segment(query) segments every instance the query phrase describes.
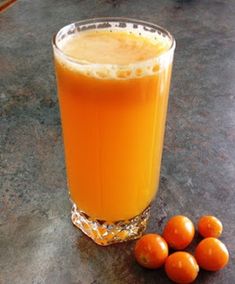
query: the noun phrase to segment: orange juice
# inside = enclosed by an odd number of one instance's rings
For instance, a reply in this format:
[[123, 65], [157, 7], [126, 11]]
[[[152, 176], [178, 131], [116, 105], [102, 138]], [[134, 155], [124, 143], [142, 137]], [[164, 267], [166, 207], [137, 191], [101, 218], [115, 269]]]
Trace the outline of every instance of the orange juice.
[[168, 97], [170, 83], [172, 59], [168, 60], [164, 59], [165, 54], [170, 47], [170, 40], [161, 36], [153, 38], [126, 31], [102, 29], [98, 30], [82, 31], [71, 36], [58, 46], [63, 53], [55, 53], [56, 70], [65, 149], [68, 183], [71, 199], [81, 211], [94, 218], [101, 220], [115, 221], [129, 219], [143, 212], [153, 199], [156, 193], [159, 179]]

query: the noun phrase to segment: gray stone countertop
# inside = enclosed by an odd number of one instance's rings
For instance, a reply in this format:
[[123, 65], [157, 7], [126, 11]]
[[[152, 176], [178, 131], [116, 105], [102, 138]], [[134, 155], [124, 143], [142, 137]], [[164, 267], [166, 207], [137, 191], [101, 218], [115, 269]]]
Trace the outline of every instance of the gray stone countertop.
[[[81, 19], [104, 16], [127, 16], [150, 21], [165, 27], [175, 36], [177, 43], [168, 115], [159, 194], [153, 204], [152, 213], [147, 231], [161, 233], [167, 219], [174, 214], [184, 214], [193, 220], [195, 224], [202, 214], [213, 214], [222, 220], [225, 229], [222, 238], [230, 252], [230, 263], [224, 270], [216, 273], [201, 271], [196, 283], [235, 284], [235, 105], [235, 0], [200, 0], [196, 1], [150, 0], [114, 0], [79, 1], [73, 0], [42, 0], [38, 1], [20, 0], [0, 14], [0, 153], [0, 284], [54, 283], [59, 284], [69, 283], [99, 284], [170, 283], [163, 270], [147, 271], [138, 266], [134, 260], [132, 253], [134, 242], [126, 243], [103, 248], [96, 245], [70, 223], [70, 205], [67, 194], [65, 170], [60, 120], [56, 91], [51, 44], [51, 37], [58, 29], [67, 24]], [[196, 240], [188, 251], [194, 251]]]

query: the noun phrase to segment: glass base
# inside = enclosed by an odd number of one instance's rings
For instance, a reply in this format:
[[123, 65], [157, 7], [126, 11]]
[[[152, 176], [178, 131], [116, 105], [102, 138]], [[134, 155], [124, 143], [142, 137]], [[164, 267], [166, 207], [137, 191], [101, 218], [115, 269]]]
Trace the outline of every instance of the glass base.
[[122, 242], [139, 238], [143, 233], [146, 229], [147, 221], [150, 215], [150, 206], [146, 209], [139, 215], [129, 220], [119, 221], [112, 223], [107, 222], [94, 219], [88, 216], [83, 212], [79, 210], [75, 204], [73, 204], [71, 215], [71, 219], [73, 224], [89, 237], [96, 243], [100, 245], [105, 246], [116, 243]]

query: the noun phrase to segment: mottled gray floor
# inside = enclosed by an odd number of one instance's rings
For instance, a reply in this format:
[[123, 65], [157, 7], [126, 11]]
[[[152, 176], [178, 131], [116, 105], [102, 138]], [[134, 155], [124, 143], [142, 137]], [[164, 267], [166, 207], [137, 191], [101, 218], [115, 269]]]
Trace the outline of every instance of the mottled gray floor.
[[40, 1], [20, 0], [0, 15], [0, 147], [1, 155], [0, 164], [0, 284], [55, 283], [109, 284], [138, 283], [169, 283], [163, 271], [145, 271], [135, 263], [132, 254], [133, 243], [129, 243], [103, 248], [96, 245], [70, 224], [70, 206], [67, 195], [60, 121], [57, 99], [50, 41], [53, 33], [66, 24], [82, 19], [100, 16], [129, 16], [150, 21], [165, 27], [175, 35], [177, 43], [166, 134], [160, 188], [158, 196], [154, 203], [148, 232], [161, 232], [167, 218], [178, 213], [188, 215], [195, 223], [202, 214], [214, 214], [220, 218], [224, 225], [223, 241], [227, 244], [231, 255], [229, 266], [221, 272], [215, 273], [202, 272], [195, 283], [231, 284], [235, 283], [235, 204], [235, 24], [235, 1], [231, 0], [218, 1], [204, 0], [193, 1], [153, 0], [118, 1], [104, 0], [88, 1], [62, 0]]

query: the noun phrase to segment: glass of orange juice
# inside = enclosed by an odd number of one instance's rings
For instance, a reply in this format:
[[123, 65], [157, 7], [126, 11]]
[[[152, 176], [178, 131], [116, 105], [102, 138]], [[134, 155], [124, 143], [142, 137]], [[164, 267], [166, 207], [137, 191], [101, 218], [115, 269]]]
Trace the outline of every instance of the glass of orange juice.
[[64, 143], [68, 185], [70, 197], [73, 204], [71, 218], [73, 223], [98, 244], [107, 245], [140, 237], [146, 227], [146, 223], [149, 217], [149, 207], [156, 194], [158, 187], [168, 100], [175, 43], [174, 39], [170, 33], [157, 25], [138, 20], [121, 18], [99, 18], [73, 23], [62, 28], [53, 38], [53, 46]]

